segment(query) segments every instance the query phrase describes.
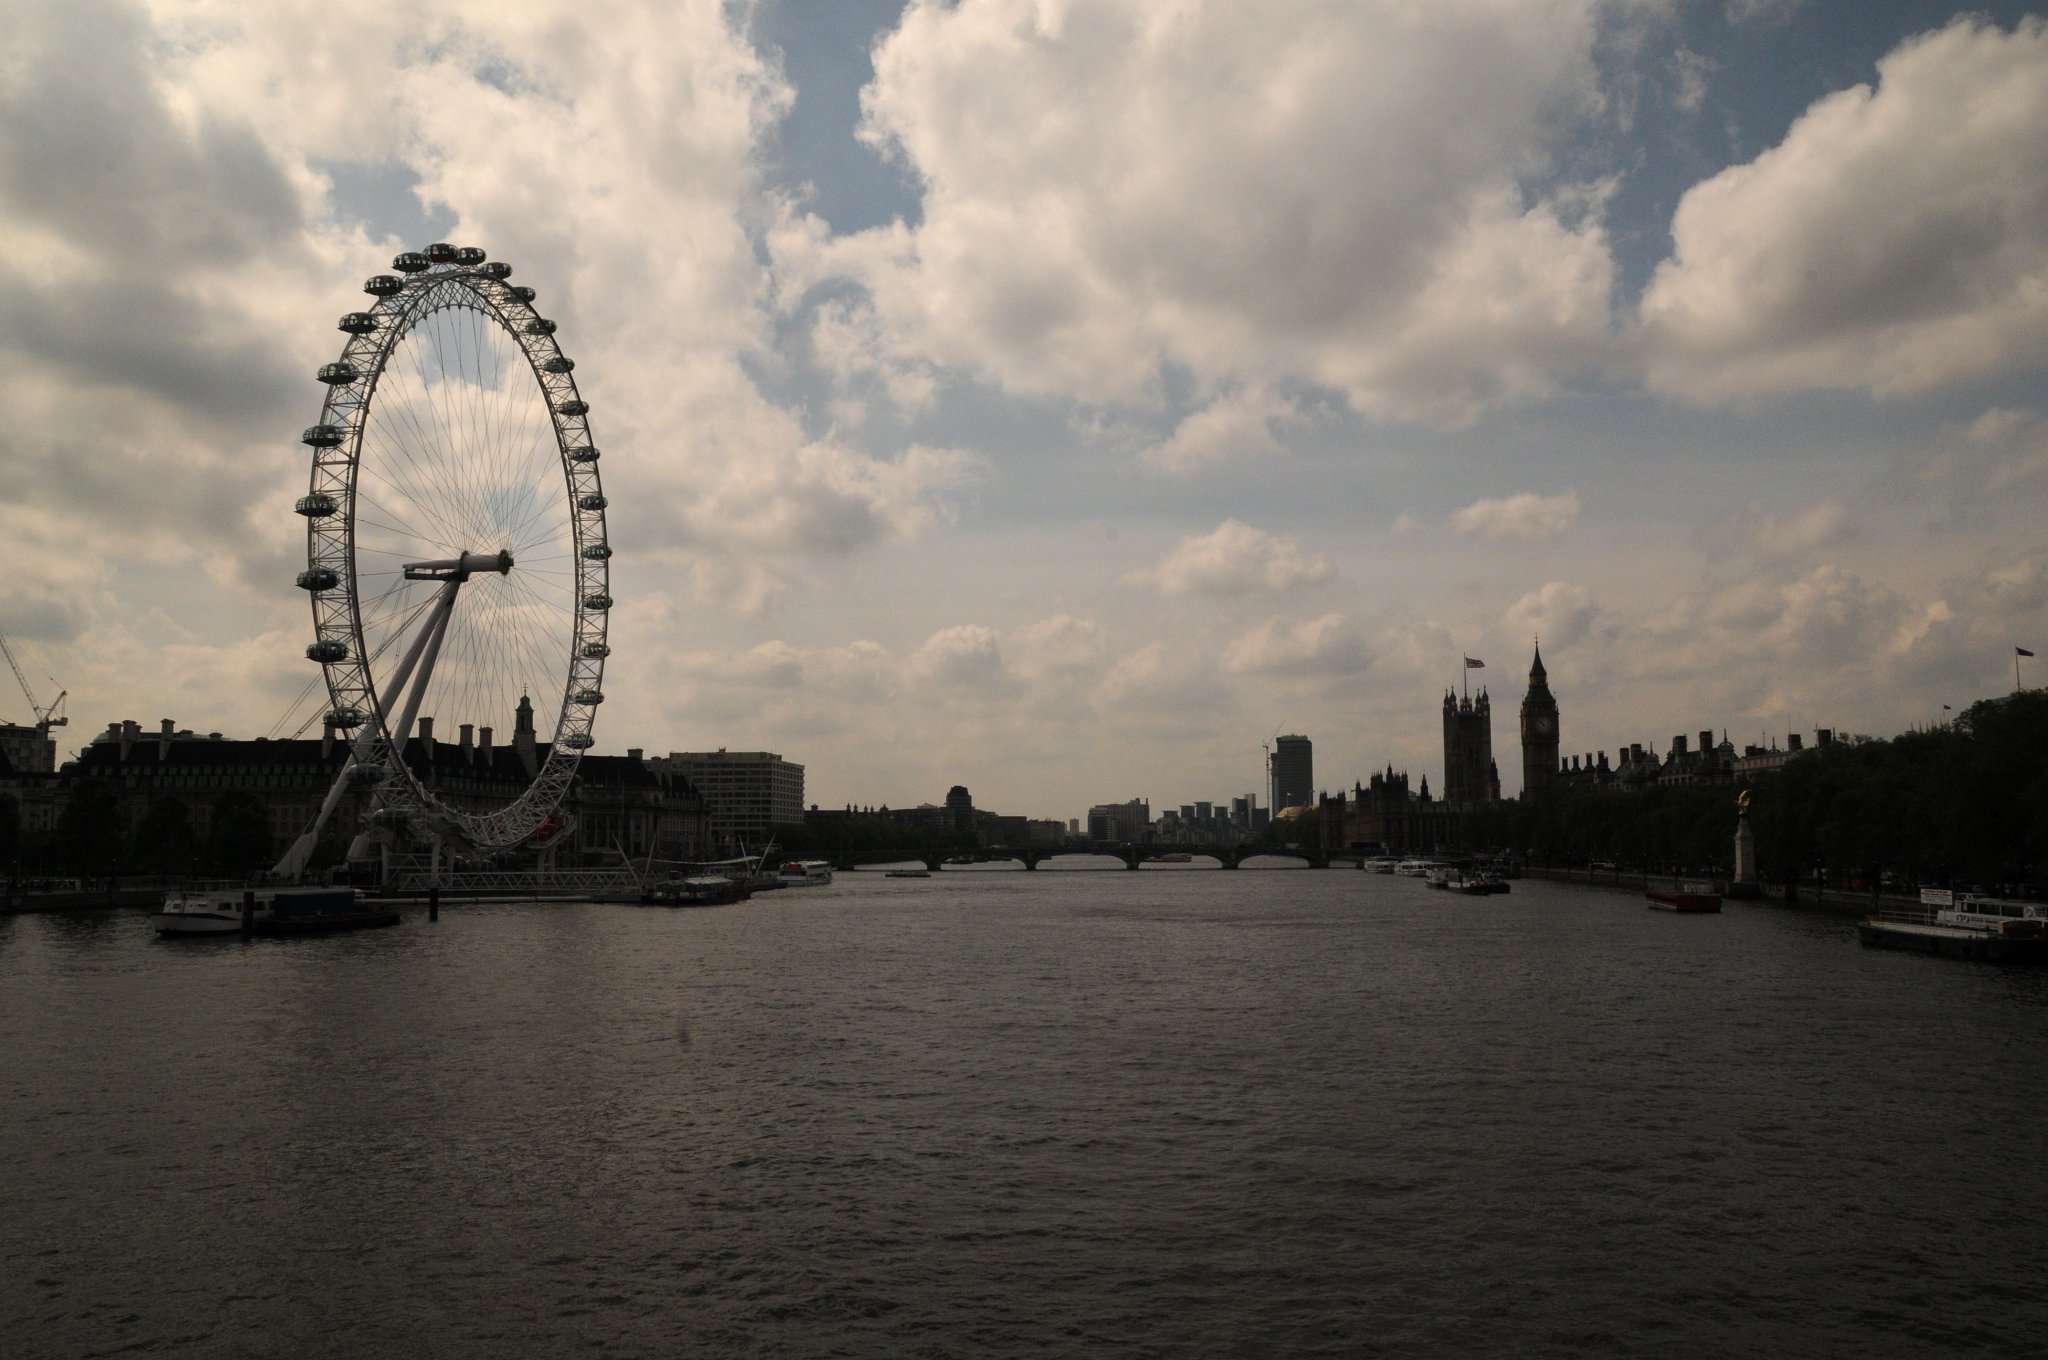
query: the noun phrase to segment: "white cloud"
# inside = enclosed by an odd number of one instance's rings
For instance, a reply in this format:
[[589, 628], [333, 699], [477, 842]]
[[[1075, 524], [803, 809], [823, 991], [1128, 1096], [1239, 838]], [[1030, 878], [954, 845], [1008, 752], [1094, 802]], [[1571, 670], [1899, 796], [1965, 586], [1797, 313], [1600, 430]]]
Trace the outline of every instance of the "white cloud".
[[1599, 616], [1599, 606], [1585, 588], [1562, 582], [1551, 582], [1519, 599], [1506, 611], [1505, 620], [1516, 633], [1535, 639], [1548, 639], [1554, 650], [1576, 646], [1587, 638]]
[[1448, 520], [1448, 526], [1461, 533], [1493, 541], [1509, 540], [1540, 541], [1558, 537], [1569, 531], [1578, 519], [1581, 507], [1577, 491], [1567, 491], [1558, 495], [1547, 496], [1526, 492], [1503, 498], [1480, 500], [1453, 513]]
[[1659, 266], [1641, 304], [1641, 336], [1649, 381], [1660, 390], [1707, 402], [1802, 388], [1853, 388], [1886, 397], [1994, 375], [2033, 362], [2048, 342], [2048, 121], [2048, 22], [2027, 17], [2011, 33], [1966, 17], [1901, 45], [1879, 63], [1879, 84], [1842, 90], [1812, 105], [1775, 148], [1688, 190], [1673, 219], [1674, 256]]
[[1682, 112], [1695, 113], [1702, 107], [1715, 70], [1715, 64], [1711, 59], [1689, 49], [1680, 48], [1670, 61], [1672, 83], [1671, 98], [1674, 106]]
[[1349, 677], [1368, 669], [1371, 661], [1363, 641], [1346, 624], [1342, 615], [1334, 613], [1297, 623], [1274, 618], [1259, 624], [1225, 648], [1222, 658], [1224, 668], [1231, 673], [1251, 675]]
[[1139, 575], [1167, 594], [1231, 595], [1258, 592], [1279, 592], [1330, 581], [1336, 572], [1323, 557], [1303, 558], [1298, 542], [1290, 536], [1269, 534], [1234, 519], [1227, 519], [1209, 534], [1187, 537], [1154, 568]]
[[[1537, 0], [1521, 5], [1292, 0], [1256, 7], [994, 0], [957, 6], [918, 2], [874, 52], [875, 81], [862, 95], [871, 142], [906, 165], [923, 187], [921, 218], [838, 241], [797, 231], [777, 237], [778, 258], [794, 278], [852, 277], [863, 283], [892, 349], [1020, 391], [1107, 404], [1156, 402], [1163, 370], [1182, 367], [1210, 390], [1296, 379], [1341, 389], [1360, 411], [1457, 424], [1499, 400], [1540, 394], [1607, 346], [1611, 268], [1597, 193], [1531, 193], [1566, 122], [1595, 108], [1595, 0]], [[1199, 426], [1156, 454], [1167, 465], [1213, 454]]]
[[1728, 0], [1726, 11], [1728, 23], [1735, 25], [1750, 23], [1783, 23], [1804, 4], [1804, 0]]
[[2001, 512], [2016, 512], [2038, 520], [2048, 488], [2048, 420], [2033, 410], [1993, 407], [1965, 426], [1944, 428], [1925, 451], [1907, 460], [1912, 493], [1919, 497], [1939, 496], [1950, 518], [1961, 521], [1989, 520]]
[[1844, 503], [1829, 496], [1796, 510], [1778, 511], [1755, 499], [1737, 511], [1715, 522], [1701, 536], [1702, 547], [1716, 554], [1736, 553], [1760, 556], [1792, 556], [1841, 543], [1856, 535], [1855, 517]]
[[1169, 438], [1140, 452], [1140, 461], [1166, 472], [1188, 472], [1235, 460], [1277, 456], [1283, 449], [1273, 427], [1293, 422], [1292, 407], [1263, 390], [1255, 389], [1222, 396], [1184, 418]]

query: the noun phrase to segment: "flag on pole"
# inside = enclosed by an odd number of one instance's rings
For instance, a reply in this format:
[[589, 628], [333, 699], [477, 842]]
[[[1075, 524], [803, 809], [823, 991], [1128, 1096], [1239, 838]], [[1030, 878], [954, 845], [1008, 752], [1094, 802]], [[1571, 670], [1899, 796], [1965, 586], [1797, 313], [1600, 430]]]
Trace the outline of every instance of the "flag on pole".
[[1483, 668], [1485, 663], [1481, 660], [1467, 656], [1463, 658], [1465, 668]]
[[2015, 646], [2015, 651], [2018, 656], [2025, 657], [2034, 657], [2035, 653], [2027, 649]]
[[1952, 711], [1951, 705], [1945, 704], [1942, 707], [1944, 711]]

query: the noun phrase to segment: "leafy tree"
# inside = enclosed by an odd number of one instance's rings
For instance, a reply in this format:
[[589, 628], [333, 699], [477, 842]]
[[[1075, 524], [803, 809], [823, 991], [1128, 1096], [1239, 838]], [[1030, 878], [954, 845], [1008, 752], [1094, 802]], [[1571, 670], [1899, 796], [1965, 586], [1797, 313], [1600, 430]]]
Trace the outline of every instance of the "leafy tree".
[[103, 780], [87, 779], [72, 787], [58, 816], [51, 847], [55, 858], [64, 871], [82, 878], [107, 876], [115, 873], [125, 858], [124, 836], [117, 795]]
[[190, 871], [198, 852], [188, 807], [183, 801], [174, 797], [164, 796], [155, 799], [135, 827], [132, 838], [132, 847], [135, 863], [140, 867], [159, 874], [182, 874]]
[[205, 859], [210, 871], [225, 876], [242, 876], [268, 866], [275, 859], [266, 810], [260, 799], [246, 792], [236, 791], [225, 794], [213, 807]]
[[22, 851], [19, 809], [19, 800], [12, 794], [0, 793], [0, 872], [12, 871]]

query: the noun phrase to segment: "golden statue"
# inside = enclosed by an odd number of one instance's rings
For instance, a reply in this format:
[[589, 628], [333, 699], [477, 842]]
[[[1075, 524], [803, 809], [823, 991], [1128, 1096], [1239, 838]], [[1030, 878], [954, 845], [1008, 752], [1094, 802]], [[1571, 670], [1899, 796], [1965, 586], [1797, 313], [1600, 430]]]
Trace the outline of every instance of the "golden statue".
[[1745, 814], [1749, 810], [1751, 794], [1749, 789], [1743, 789], [1740, 793], [1738, 799], [1738, 811], [1739, 815]]

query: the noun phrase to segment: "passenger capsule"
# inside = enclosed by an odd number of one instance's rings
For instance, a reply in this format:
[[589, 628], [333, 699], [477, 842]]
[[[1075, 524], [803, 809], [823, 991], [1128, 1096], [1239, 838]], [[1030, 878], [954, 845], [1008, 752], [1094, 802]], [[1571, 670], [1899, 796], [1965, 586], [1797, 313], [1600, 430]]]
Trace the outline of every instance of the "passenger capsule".
[[329, 424], [317, 424], [302, 431], [301, 442], [314, 448], [330, 448], [338, 446], [345, 438], [346, 432], [342, 427]]
[[364, 715], [362, 711], [353, 707], [332, 709], [325, 715], [324, 722], [338, 730], [351, 730], [362, 725], [364, 721]]
[[537, 295], [533, 288], [522, 285], [515, 285], [510, 287], [511, 293], [521, 301], [529, 304], [533, 302]]
[[351, 362], [344, 360], [322, 365], [317, 374], [319, 380], [330, 385], [342, 385], [355, 382], [359, 375], [358, 371]]
[[473, 267], [482, 264], [486, 258], [486, 252], [479, 248], [472, 246], [458, 247], [455, 253], [455, 262], [466, 267]]
[[573, 417], [580, 417], [588, 414], [589, 407], [588, 403], [580, 399], [573, 399], [558, 404], [556, 410], [561, 414]]
[[602, 511], [608, 506], [608, 499], [600, 493], [589, 493], [579, 498], [577, 503], [581, 509], [588, 511]]
[[320, 639], [306, 647], [306, 656], [310, 660], [324, 664], [339, 662], [345, 660], [348, 655], [348, 646], [338, 639]]
[[608, 561], [613, 555], [613, 551], [608, 544], [599, 543], [588, 546], [582, 550], [581, 556], [587, 560], [600, 561]]
[[332, 589], [339, 584], [339, 577], [332, 569], [321, 567], [307, 569], [298, 574], [295, 580], [297, 586], [310, 592], [317, 593]]
[[438, 242], [430, 245], [424, 253], [429, 261], [434, 264], [447, 264], [455, 262], [457, 253], [456, 247], [450, 243]]
[[584, 446], [576, 446], [567, 450], [566, 457], [570, 463], [586, 465], [599, 461], [599, 451], [596, 447]]
[[310, 519], [325, 518], [337, 513], [338, 505], [334, 497], [326, 493], [314, 493], [297, 499], [294, 507], [297, 513]]
[[358, 335], [371, 333], [378, 328], [379, 322], [373, 314], [364, 312], [351, 312], [343, 316], [338, 323], [338, 329], [345, 332]]
[[571, 749], [580, 751], [590, 749], [594, 744], [594, 738], [586, 733], [572, 733], [562, 737], [562, 744]]
[[586, 658], [601, 659], [609, 656], [610, 650], [608, 643], [597, 641], [583, 643], [580, 654]]
[[603, 703], [604, 697], [601, 691], [594, 689], [583, 689], [575, 692], [573, 698], [576, 703], [589, 706], [595, 706]]
[[432, 264], [424, 253], [407, 251], [401, 253], [394, 258], [392, 267], [404, 273], [416, 273], [429, 269]]
[[550, 319], [542, 318], [535, 318], [527, 323], [523, 328], [527, 334], [540, 336], [553, 335], [557, 329], [557, 323]]
[[404, 282], [393, 275], [376, 275], [367, 280], [364, 286], [364, 292], [377, 296], [384, 297], [392, 296], [403, 290]]
[[585, 608], [595, 611], [607, 611], [613, 604], [612, 597], [604, 593], [594, 593], [583, 598], [583, 604]]
[[565, 356], [557, 355], [544, 362], [541, 366], [543, 371], [558, 374], [565, 374], [571, 372], [574, 368], [574, 361]]
[[502, 261], [492, 261], [481, 265], [480, 272], [484, 275], [496, 280], [502, 281], [510, 276], [513, 268], [507, 263]]

